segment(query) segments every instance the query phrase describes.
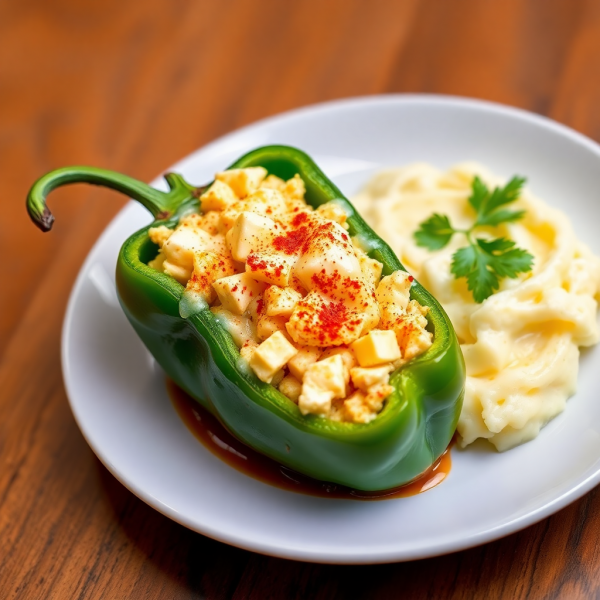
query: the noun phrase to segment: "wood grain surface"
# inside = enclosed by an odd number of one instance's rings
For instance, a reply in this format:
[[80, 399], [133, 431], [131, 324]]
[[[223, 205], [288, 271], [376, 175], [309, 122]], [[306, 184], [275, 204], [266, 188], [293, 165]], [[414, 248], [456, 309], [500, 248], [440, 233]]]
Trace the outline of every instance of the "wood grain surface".
[[549, 519], [495, 543], [442, 557], [408, 563], [361, 567], [313, 565], [266, 557], [230, 547], [184, 529], [148, 507], [118, 483], [96, 459], [77, 428], [67, 402], [60, 369], [60, 331], [68, 294], [86, 253], [124, 201], [112, 193], [80, 186], [58, 191], [51, 198], [57, 222], [51, 235], [42, 235], [27, 221], [23, 198], [33, 180], [47, 170], [69, 164], [89, 164], [115, 169], [147, 181], [184, 155], [234, 128], [290, 108], [340, 97], [387, 92], [433, 92], [487, 98], [548, 115], [600, 141], [600, 2], [593, 0], [151, 0], [136, 2], [110, 0], [0, 0], [0, 254], [4, 271], [0, 285], [0, 598], [50, 599], [277, 598], [600, 598], [600, 494], [595, 490]]

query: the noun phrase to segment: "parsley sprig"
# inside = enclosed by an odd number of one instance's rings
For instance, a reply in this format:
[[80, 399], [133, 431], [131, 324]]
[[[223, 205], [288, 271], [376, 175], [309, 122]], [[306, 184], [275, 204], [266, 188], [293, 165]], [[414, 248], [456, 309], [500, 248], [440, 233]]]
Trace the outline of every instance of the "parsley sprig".
[[515, 278], [521, 273], [531, 270], [533, 262], [533, 256], [525, 250], [516, 246], [515, 241], [502, 237], [489, 240], [474, 237], [473, 232], [477, 227], [494, 226], [520, 220], [526, 212], [522, 210], [512, 210], [507, 207], [519, 198], [525, 179], [520, 177], [514, 177], [503, 187], [497, 187], [490, 192], [487, 186], [476, 176], [473, 180], [471, 188], [472, 192], [468, 200], [477, 215], [475, 221], [469, 229], [457, 229], [453, 227], [448, 216], [436, 213], [420, 224], [420, 228], [413, 234], [418, 245], [433, 250], [443, 249], [457, 232], [465, 235], [469, 245], [458, 250], [452, 256], [451, 272], [458, 278], [466, 277], [468, 287], [477, 303], [481, 303], [499, 289], [500, 280], [507, 277]]

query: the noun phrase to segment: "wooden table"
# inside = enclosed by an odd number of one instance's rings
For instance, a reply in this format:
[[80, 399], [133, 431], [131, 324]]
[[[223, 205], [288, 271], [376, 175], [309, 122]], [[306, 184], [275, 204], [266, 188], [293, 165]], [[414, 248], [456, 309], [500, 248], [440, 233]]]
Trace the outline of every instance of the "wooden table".
[[51, 235], [42, 235], [28, 221], [23, 204], [27, 188], [40, 173], [67, 164], [91, 164], [123, 171], [147, 181], [171, 163], [220, 135], [249, 122], [290, 108], [340, 97], [387, 92], [430, 92], [479, 97], [518, 106], [547, 115], [600, 141], [600, 3], [596, 0], [363, 0], [185, 0], [130, 2], [111, 0], [1, 0], [0, 7], [0, 199], [3, 214], [0, 237], [2, 271], [0, 325], [0, 598], [256, 598], [587, 598], [600, 595], [600, 496], [596, 490], [547, 520], [497, 542], [455, 554], [411, 563], [361, 567], [313, 565], [266, 557], [236, 549], [189, 531], [150, 509], [115, 480], [93, 455], [75, 424], [65, 396], [59, 358], [61, 324], [70, 287], [91, 244], [124, 202], [112, 193], [80, 186], [56, 192], [52, 200], [57, 220]]

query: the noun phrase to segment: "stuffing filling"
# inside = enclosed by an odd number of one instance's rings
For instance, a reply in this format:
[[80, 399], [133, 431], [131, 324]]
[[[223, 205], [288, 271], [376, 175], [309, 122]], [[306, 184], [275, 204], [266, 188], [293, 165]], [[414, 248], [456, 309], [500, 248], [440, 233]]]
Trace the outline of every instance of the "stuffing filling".
[[409, 298], [413, 278], [402, 270], [381, 278], [383, 264], [369, 257], [347, 233], [346, 212], [335, 200], [314, 209], [304, 201], [305, 185], [298, 175], [287, 181], [269, 174], [262, 166], [218, 172], [213, 184], [200, 198], [201, 213], [184, 216], [174, 230], [163, 226], [149, 229], [150, 239], [159, 246], [159, 253], [149, 266], [170, 275], [186, 287], [185, 295], [207, 305], [234, 340], [242, 357], [259, 379], [273, 385], [298, 406], [302, 414], [313, 414], [339, 421], [367, 423], [376, 417], [393, 388], [388, 382], [392, 371], [432, 346], [432, 334], [426, 330], [428, 308]]

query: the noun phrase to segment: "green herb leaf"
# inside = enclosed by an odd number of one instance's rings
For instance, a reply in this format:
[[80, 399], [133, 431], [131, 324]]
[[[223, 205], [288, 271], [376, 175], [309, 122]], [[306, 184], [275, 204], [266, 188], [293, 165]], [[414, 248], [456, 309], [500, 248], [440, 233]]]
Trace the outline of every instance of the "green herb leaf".
[[453, 228], [448, 217], [437, 213], [422, 223], [414, 235], [418, 245], [433, 250], [441, 249], [447, 245], [455, 233], [466, 234], [469, 245], [458, 250], [452, 255], [451, 272], [458, 278], [466, 277], [468, 289], [472, 292], [474, 300], [479, 304], [499, 289], [501, 279], [506, 277], [515, 278], [521, 273], [531, 270], [533, 263], [533, 256], [525, 250], [517, 247], [514, 241], [506, 238], [489, 239], [477, 238], [473, 241], [471, 234], [476, 227], [485, 226], [494, 226], [519, 220], [526, 214], [523, 210], [510, 210], [505, 207], [516, 201], [520, 196], [525, 179], [521, 177], [514, 177], [503, 187], [496, 187], [491, 193], [486, 185], [476, 176], [473, 180], [468, 201], [476, 213], [476, 220], [468, 230], [457, 230]]
[[500, 278], [516, 278], [521, 273], [531, 270], [533, 263], [533, 257], [530, 253], [523, 249], [516, 247], [514, 242], [505, 238], [500, 238], [490, 241], [477, 238], [477, 243], [482, 250], [493, 257], [493, 261], [490, 265]]
[[454, 253], [451, 266], [451, 272], [457, 277], [466, 277], [468, 289], [473, 293], [475, 301], [480, 303], [499, 289], [500, 281], [504, 277], [516, 278], [520, 272], [530, 271], [534, 257], [526, 251], [515, 247], [515, 242], [504, 238], [489, 240], [478, 238], [475, 243], [460, 249]]
[[[503, 187], [496, 187], [490, 194], [486, 186], [476, 177], [479, 183], [473, 185], [473, 192], [469, 201], [475, 209], [477, 213], [477, 217], [475, 226], [496, 226], [504, 222], [514, 221], [518, 220], [524, 216], [524, 211], [510, 211], [502, 207], [514, 202], [519, 198], [525, 179], [521, 177], [514, 177]], [[476, 194], [475, 189], [477, 189], [477, 194], [476, 201], [472, 200]]]
[[415, 232], [414, 236], [418, 246], [425, 247], [431, 250], [437, 250], [446, 246], [455, 232], [450, 223], [449, 219], [446, 215], [434, 214], [428, 219], [420, 224], [420, 229]]

